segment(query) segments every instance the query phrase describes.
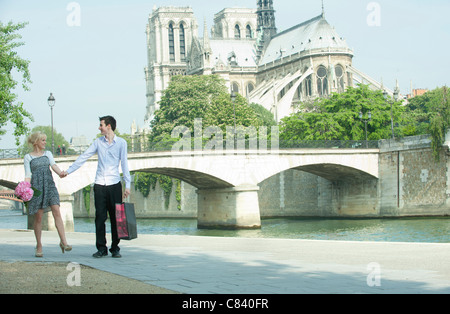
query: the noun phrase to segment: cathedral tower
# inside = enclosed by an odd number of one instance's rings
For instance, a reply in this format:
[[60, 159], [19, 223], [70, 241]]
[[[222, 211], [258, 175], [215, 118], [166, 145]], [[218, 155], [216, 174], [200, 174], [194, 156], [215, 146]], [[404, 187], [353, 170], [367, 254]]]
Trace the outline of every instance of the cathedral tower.
[[147, 127], [154, 117], [155, 111], [159, 109], [158, 103], [161, 99], [163, 91], [168, 87], [171, 77], [177, 75], [186, 75], [188, 52], [190, 51], [193, 38], [198, 32], [198, 26], [192, 8], [188, 7], [155, 7], [149, 17], [147, 27], [147, 48], [148, 64], [145, 69], [145, 73], [147, 89], [147, 111], [144, 122]]
[[270, 40], [277, 32], [275, 21], [275, 11], [273, 5], [273, 0], [257, 0], [257, 18], [258, 40], [257, 47], [258, 59], [259, 59], [264, 49], [270, 41]]
[[275, 11], [273, 5], [273, 0], [257, 0], [257, 6], [258, 26], [258, 30], [263, 30], [265, 38], [269, 38], [273, 36], [277, 33], [277, 30], [275, 22]]

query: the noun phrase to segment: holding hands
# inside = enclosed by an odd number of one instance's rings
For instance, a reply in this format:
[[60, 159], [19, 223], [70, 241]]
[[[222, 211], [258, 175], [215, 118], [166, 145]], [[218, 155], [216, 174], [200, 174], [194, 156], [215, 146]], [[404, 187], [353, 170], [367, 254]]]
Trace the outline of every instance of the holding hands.
[[59, 175], [60, 178], [64, 178], [69, 174], [65, 171], [61, 171]]

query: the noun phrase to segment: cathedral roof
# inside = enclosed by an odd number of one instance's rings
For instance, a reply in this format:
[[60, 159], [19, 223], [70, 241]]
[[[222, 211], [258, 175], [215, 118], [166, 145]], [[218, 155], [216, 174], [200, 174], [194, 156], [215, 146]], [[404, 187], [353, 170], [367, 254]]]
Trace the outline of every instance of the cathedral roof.
[[212, 52], [212, 64], [213, 66], [219, 63], [225, 64], [225, 65], [229, 64], [229, 59], [233, 53], [235, 55], [237, 66], [244, 67], [256, 67], [254, 48], [255, 42], [254, 40], [250, 40], [218, 39], [211, 39], [210, 44]]
[[284, 57], [292, 55], [305, 51], [319, 49], [336, 50], [350, 52], [349, 48], [345, 40], [339, 36], [335, 30], [326, 20], [323, 14], [310, 20], [295, 26], [278, 34], [271, 38], [270, 42], [265, 51], [262, 59], [260, 65], [270, 63]]

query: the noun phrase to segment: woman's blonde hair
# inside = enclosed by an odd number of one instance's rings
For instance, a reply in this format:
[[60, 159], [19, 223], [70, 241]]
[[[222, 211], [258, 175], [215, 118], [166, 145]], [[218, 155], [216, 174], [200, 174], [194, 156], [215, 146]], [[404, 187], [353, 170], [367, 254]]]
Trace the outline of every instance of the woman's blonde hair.
[[42, 132], [39, 131], [32, 134], [28, 137], [28, 144], [32, 146], [36, 145], [36, 143], [40, 140], [42, 140], [45, 136], [46, 138], [46, 134]]

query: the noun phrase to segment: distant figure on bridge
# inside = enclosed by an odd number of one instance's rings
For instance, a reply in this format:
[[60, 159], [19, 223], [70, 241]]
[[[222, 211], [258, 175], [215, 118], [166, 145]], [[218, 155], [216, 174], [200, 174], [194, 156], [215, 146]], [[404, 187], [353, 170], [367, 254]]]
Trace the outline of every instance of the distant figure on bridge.
[[54, 218], [56, 227], [60, 238], [60, 247], [63, 253], [66, 251], [71, 251], [72, 247], [68, 244], [65, 235], [64, 225], [60, 211], [60, 198], [51, 173], [50, 168], [62, 178], [64, 174], [56, 164], [51, 152], [45, 151], [46, 143], [46, 134], [37, 132], [30, 135], [28, 139], [28, 143], [33, 146], [33, 151], [24, 157], [25, 176], [25, 180], [31, 183], [32, 187], [40, 191], [42, 193], [30, 201], [28, 207], [29, 215], [34, 215], [34, 222], [33, 227], [37, 243], [35, 254], [36, 257], [43, 257], [41, 238], [42, 232], [42, 219], [44, 212], [48, 212], [51, 210]]
[[[96, 246], [98, 251], [92, 257], [100, 258], [108, 255], [107, 248], [105, 223], [109, 214], [111, 224], [112, 242], [110, 250], [112, 257], [121, 257], [120, 253], [119, 242], [116, 223], [115, 204], [121, 204], [122, 200], [130, 195], [131, 178], [128, 165], [127, 148], [127, 142], [123, 139], [115, 135], [116, 120], [110, 116], [100, 117], [100, 125], [99, 129], [103, 137], [97, 138], [91, 146], [81, 155], [77, 159], [63, 175], [64, 176], [72, 173], [81, 167], [94, 154], [98, 154], [98, 164], [95, 181], [94, 190], [96, 213], [95, 223], [96, 229]], [[125, 183], [125, 192], [122, 197], [122, 187], [119, 169], [119, 164], [121, 166]]]

